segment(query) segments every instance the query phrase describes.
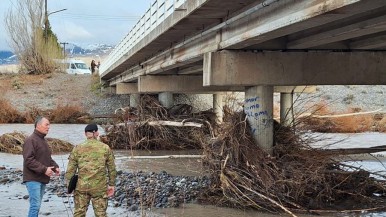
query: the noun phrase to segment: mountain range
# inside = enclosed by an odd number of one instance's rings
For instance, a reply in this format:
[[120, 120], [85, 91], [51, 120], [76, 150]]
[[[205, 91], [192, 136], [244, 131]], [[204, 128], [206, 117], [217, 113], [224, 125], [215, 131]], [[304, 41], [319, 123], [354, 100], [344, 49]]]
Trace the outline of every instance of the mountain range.
[[[87, 56], [91, 56], [106, 55], [110, 53], [114, 47], [115, 46], [103, 44], [97, 44], [79, 45], [71, 43], [65, 45], [66, 53], [67, 57]], [[17, 56], [11, 51], [5, 50], [0, 50], [0, 65], [7, 64], [17, 64], [18, 62]]]

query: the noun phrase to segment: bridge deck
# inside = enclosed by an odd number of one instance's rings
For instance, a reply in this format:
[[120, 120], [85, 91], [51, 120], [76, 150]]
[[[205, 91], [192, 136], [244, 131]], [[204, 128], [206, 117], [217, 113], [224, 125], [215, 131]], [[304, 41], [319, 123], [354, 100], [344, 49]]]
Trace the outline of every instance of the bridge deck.
[[249, 0], [181, 0], [177, 1], [167, 0], [156, 0], [150, 9], [137, 24], [132, 31], [116, 48], [101, 68], [101, 79], [113, 85], [123, 82], [136, 82], [141, 75], [169, 74], [198, 75], [202, 74], [204, 54], [224, 50], [283, 51], [296, 51], [301, 52], [313, 50], [350, 52], [363, 51], [384, 51], [386, 47], [386, 0], [349, 0], [343, 1], [323, 0], [267, 0], [263, 1]]

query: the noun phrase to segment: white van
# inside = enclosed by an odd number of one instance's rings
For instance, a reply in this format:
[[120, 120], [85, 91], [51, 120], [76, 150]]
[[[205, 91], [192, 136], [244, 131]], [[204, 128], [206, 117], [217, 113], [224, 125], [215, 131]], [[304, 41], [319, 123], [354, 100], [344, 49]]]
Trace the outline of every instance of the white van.
[[62, 70], [69, 74], [91, 74], [91, 71], [84, 61], [76, 59], [66, 59], [64, 60], [60, 60], [56, 61], [60, 64], [61, 71]]

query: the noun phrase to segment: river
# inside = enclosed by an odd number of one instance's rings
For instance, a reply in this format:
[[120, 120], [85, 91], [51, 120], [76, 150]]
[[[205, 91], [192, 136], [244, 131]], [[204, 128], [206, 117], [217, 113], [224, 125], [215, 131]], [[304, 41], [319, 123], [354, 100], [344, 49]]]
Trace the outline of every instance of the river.
[[[193, 158], [175, 159], [130, 159], [129, 156], [147, 155], [157, 156], [187, 154], [201, 154], [197, 151], [141, 151], [119, 150], [114, 152], [116, 159], [117, 169], [131, 172], [139, 170], [157, 172], [166, 171], [170, 174], [175, 175], [199, 176], [204, 174], [201, 165], [201, 160]], [[108, 216], [124, 216], [185, 217], [196, 217], [200, 216], [213, 217], [221, 216], [226, 217], [238, 216], [239, 217], [248, 216], [255, 217], [272, 217], [277, 215], [262, 213], [258, 212], [225, 208], [196, 204], [185, 204], [181, 207], [177, 208], [158, 209], [153, 208], [149, 210], [144, 210], [145, 214], [136, 212], [128, 212], [122, 208], [110, 206], [108, 208]], [[341, 147], [368, 147], [381, 145], [385, 145], [386, 137], [385, 133], [363, 133], [359, 134], [313, 134], [321, 139], [315, 146], [323, 146], [340, 141], [332, 146], [332, 148]], [[0, 185], [0, 217], [7, 216], [17, 217], [26, 215], [29, 203], [23, 198], [27, 193], [25, 186], [19, 183], [15, 183], [10, 185]], [[65, 217], [72, 216], [72, 198], [60, 198], [55, 195], [45, 194], [41, 210], [41, 215], [46, 216]], [[48, 137], [62, 139], [76, 145], [84, 140], [84, 136], [83, 132], [85, 125], [71, 124], [52, 124]], [[386, 153], [378, 153], [378, 159], [363, 155], [361, 161], [355, 162], [357, 165], [372, 171], [377, 171], [385, 174], [386, 159], [384, 157]], [[7, 168], [22, 168], [22, 156], [2, 153], [0, 153], [0, 166], [4, 166]], [[0, 124], [0, 135], [16, 131], [23, 132], [29, 135], [33, 130], [33, 124]], [[341, 213], [343, 214], [325, 215], [323, 216], [366, 217], [377, 217], [386, 216], [386, 213]], [[53, 155], [54, 160], [59, 164], [63, 171], [67, 164], [68, 154], [60, 154], [58, 155]], [[93, 216], [91, 205], [87, 213], [87, 217]], [[100, 134], [105, 133], [100, 126]], [[303, 217], [308, 215], [297, 215]]]

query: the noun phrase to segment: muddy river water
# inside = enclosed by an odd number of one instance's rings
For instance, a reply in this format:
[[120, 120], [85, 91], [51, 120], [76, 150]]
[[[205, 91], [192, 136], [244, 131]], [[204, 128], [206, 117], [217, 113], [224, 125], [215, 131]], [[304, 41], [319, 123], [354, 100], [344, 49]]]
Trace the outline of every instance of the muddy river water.
[[[198, 151], [140, 151], [132, 152], [128, 150], [120, 150], [115, 152], [117, 168], [120, 170], [133, 172], [138, 170], [157, 172], [166, 171], [170, 174], [177, 175], [198, 176], [203, 175], [203, 170], [201, 166], [201, 162], [200, 158], [162, 159], [145, 158], [137, 159], [133, 159], [129, 156], [156, 156], [188, 154], [197, 155], [202, 154]], [[182, 207], [175, 208], [143, 210], [142, 213], [136, 212], [128, 212], [122, 208], [109, 206], [108, 211], [108, 216], [126, 216], [183, 217], [196, 217], [200, 216], [211, 217], [231, 217], [235, 216], [240, 217], [247, 216], [256, 217], [268, 217], [279, 216], [253, 211], [241, 210], [196, 204], [184, 204]], [[16, 183], [9, 185], [0, 185], [0, 217], [7, 216], [17, 217], [26, 216], [28, 211], [28, 200], [22, 199], [27, 193], [25, 186], [20, 183]], [[361, 134], [318, 134], [320, 141], [314, 146], [324, 146], [339, 141], [341, 141], [331, 147], [368, 147], [382, 145], [386, 145], [386, 134], [376, 133], [363, 133]], [[43, 201], [40, 216], [46, 216], [63, 217], [72, 216], [73, 204], [72, 205], [73, 198], [61, 198], [54, 195], [45, 194]], [[47, 137], [62, 139], [77, 145], [84, 140], [84, 136], [83, 132], [85, 125], [53, 124]], [[355, 164], [372, 171], [376, 171], [385, 174], [386, 153], [379, 153], [376, 159], [369, 156], [362, 156], [363, 159]], [[0, 166], [4, 166], [7, 168], [22, 168], [22, 156], [2, 153], [0, 153]], [[16, 131], [23, 132], [29, 135], [33, 130], [33, 124], [0, 124], [0, 135]], [[385, 217], [386, 213], [343, 213], [339, 214], [327, 214], [322, 216], [373, 217]], [[62, 170], [66, 168], [67, 162], [68, 154], [61, 154], [57, 155], [53, 155], [54, 160], [61, 166]], [[94, 216], [90, 205], [87, 215], [89, 217]], [[300, 216], [312, 216], [310, 215], [297, 215]], [[100, 128], [102, 135], [104, 131]], [[288, 216], [283, 213], [282, 216]]]

